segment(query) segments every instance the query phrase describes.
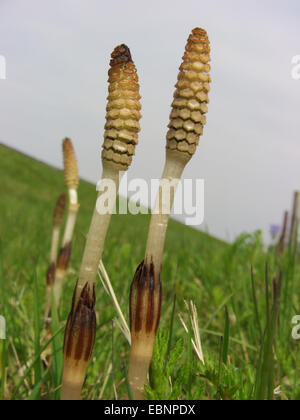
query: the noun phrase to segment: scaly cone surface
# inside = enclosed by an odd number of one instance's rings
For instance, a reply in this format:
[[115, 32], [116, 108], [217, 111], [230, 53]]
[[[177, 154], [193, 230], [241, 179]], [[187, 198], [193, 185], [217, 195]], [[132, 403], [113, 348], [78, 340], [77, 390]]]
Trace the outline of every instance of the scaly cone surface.
[[135, 153], [135, 147], [138, 142], [138, 133], [140, 129], [139, 121], [141, 117], [140, 108], [141, 110], [138, 77], [137, 72], [131, 57], [130, 50], [126, 45], [123, 44], [114, 50], [110, 64], [109, 77], [109, 91], [107, 108], [106, 121], [102, 154], [102, 160], [122, 170], [127, 170], [132, 161], [132, 157]]
[[206, 114], [208, 110], [207, 105], [209, 102], [208, 94], [210, 90], [210, 85], [211, 79], [209, 74], [210, 68], [210, 44], [205, 30], [196, 27], [192, 32], [188, 39], [179, 74], [170, 117], [169, 130], [167, 134], [167, 149], [180, 152], [188, 155], [192, 157], [199, 143], [199, 138], [203, 133], [203, 127], [206, 123]]

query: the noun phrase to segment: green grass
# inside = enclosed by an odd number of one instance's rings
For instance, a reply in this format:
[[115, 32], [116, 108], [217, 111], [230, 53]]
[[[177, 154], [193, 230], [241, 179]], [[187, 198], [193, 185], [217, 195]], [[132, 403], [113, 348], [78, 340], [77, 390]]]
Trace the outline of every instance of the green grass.
[[[242, 235], [231, 245], [222, 242], [171, 220], [169, 225], [163, 262], [162, 280], [163, 284], [163, 305], [161, 322], [154, 352], [147, 395], [148, 399], [300, 399], [299, 358], [298, 343], [291, 338], [292, 317], [300, 313], [299, 294], [300, 280], [300, 266], [297, 255], [292, 255], [291, 249], [281, 258], [272, 250], [264, 251], [260, 232]], [[7, 326], [7, 340], [0, 344], [0, 399], [36, 400], [41, 399], [51, 400], [58, 399], [62, 365], [62, 347], [65, 322], [70, 309], [72, 296], [96, 196], [95, 186], [82, 181], [79, 190], [80, 209], [75, 234], [70, 270], [58, 314], [53, 307], [52, 327], [54, 335], [50, 342], [42, 327], [46, 272], [50, 247], [52, 213], [57, 198], [64, 189], [64, 180], [61, 172], [0, 145], [1, 188], [0, 193], [0, 237], [1, 241], [0, 264], [0, 315], [5, 315]], [[111, 325], [116, 313], [99, 280], [97, 287], [97, 338], [83, 393], [83, 399], [98, 399], [102, 390], [104, 399], [122, 398], [128, 391], [126, 373], [128, 366], [129, 347], [118, 327]], [[143, 259], [150, 216], [113, 215], [108, 235], [103, 260], [124, 313], [128, 320], [128, 300], [130, 283], [137, 266]], [[193, 335], [185, 301], [193, 300], [198, 311], [205, 366], [198, 360], [190, 341]], [[278, 279], [282, 271], [282, 299], [273, 301], [271, 286], [273, 279]], [[48, 343], [53, 352], [51, 369], [45, 370], [41, 357]], [[103, 392], [102, 387], [110, 364], [113, 368]], [[181, 312], [190, 333], [186, 333], [178, 317]], [[281, 386], [281, 394], [274, 397], [272, 389]], [[264, 275], [267, 261], [269, 267], [268, 276]]]

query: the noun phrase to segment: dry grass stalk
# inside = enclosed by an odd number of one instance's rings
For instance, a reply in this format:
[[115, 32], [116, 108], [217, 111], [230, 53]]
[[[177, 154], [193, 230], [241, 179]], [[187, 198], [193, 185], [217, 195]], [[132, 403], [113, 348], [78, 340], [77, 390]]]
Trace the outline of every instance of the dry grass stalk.
[[134, 399], [144, 399], [144, 387], [147, 382], [148, 371], [152, 355], [154, 342], [159, 322], [161, 303], [161, 284], [160, 279], [161, 265], [166, 233], [169, 217], [173, 204], [176, 188], [185, 167], [195, 152], [206, 121], [205, 115], [207, 111], [209, 84], [211, 80], [209, 75], [210, 47], [206, 31], [196, 28], [192, 32], [188, 40], [179, 74], [170, 117], [169, 130], [167, 134], [167, 143], [166, 160], [158, 195], [151, 219], [146, 250], [145, 260], [138, 268], [132, 283], [130, 302], [130, 316], [132, 345], [130, 355], [129, 378]]
[[49, 266], [46, 277], [46, 295], [45, 316], [46, 320], [49, 316], [51, 305], [51, 289], [54, 283], [55, 277], [56, 262], [59, 243], [60, 232], [64, 219], [65, 213], [66, 197], [65, 193], [60, 195], [57, 201], [53, 216], [53, 229], [51, 246], [50, 257], [50, 261]]
[[293, 208], [291, 224], [290, 231], [290, 235], [289, 240], [291, 244], [293, 251], [295, 246], [297, 246], [296, 241], [296, 236], [299, 223], [299, 202], [300, 194], [297, 190], [294, 194]]
[[[129, 48], [125, 44], [114, 49], [111, 58], [109, 76], [109, 90], [102, 157], [103, 169], [102, 178], [99, 188], [99, 194], [87, 237], [85, 249], [81, 265], [78, 283], [74, 294], [73, 307], [75, 311], [80, 302], [80, 298], [84, 290], [94, 291], [99, 264], [102, 256], [105, 240], [111, 217], [115, 204], [120, 179], [131, 163], [138, 140], [138, 133], [140, 129], [139, 121], [141, 117], [140, 108], [141, 110], [138, 78], [135, 66], [132, 60]], [[73, 375], [77, 390], [80, 383], [76, 379], [77, 375], [75, 365], [70, 369], [65, 350], [64, 369], [71, 370], [73, 374], [64, 374], [64, 377], [68, 376], [68, 380], [63, 382], [63, 398], [75, 394], [72, 389], [72, 375]], [[80, 372], [86, 369], [87, 363], [83, 364], [79, 368]], [[107, 184], [111, 185], [107, 192]], [[79, 400], [80, 391], [76, 395]], [[91, 296], [89, 301], [94, 302]], [[89, 310], [94, 311], [93, 306]], [[71, 333], [66, 332], [69, 337]]]
[[[193, 301], [190, 301], [190, 308], [187, 302], [185, 302], [186, 308], [187, 308], [190, 319], [191, 324], [194, 335], [194, 339], [191, 339], [192, 344], [197, 355], [200, 361], [205, 365], [205, 362], [203, 354], [201, 340], [199, 327], [198, 314], [197, 309]], [[179, 313], [179, 318], [187, 334], [188, 333], [189, 333], [188, 327], [187, 326], [183, 319], [182, 315], [180, 314]]]
[[102, 400], [103, 395], [106, 387], [113, 368], [112, 363], [110, 363], [108, 369], [104, 378], [103, 384], [102, 386], [98, 400]]
[[283, 253], [285, 249], [286, 244], [286, 240], [288, 223], [288, 218], [289, 214], [288, 211], [285, 211], [284, 215], [283, 224], [281, 235], [278, 244], [278, 249], [280, 253]]
[[67, 187], [69, 196], [69, 202], [68, 215], [60, 252], [57, 261], [53, 291], [56, 304], [58, 308], [64, 281], [71, 255], [72, 239], [78, 213], [79, 207], [77, 191], [79, 183], [78, 166], [74, 149], [70, 139], [66, 138], [63, 142], [64, 173], [65, 179], [65, 183]]

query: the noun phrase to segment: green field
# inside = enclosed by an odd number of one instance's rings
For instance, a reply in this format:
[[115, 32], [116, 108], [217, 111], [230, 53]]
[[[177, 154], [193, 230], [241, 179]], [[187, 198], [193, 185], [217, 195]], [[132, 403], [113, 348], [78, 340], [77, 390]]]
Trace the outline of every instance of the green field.
[[[260, 232], [242, 235], [232, 244], [227, 244], [171, 220], [169, 225], [163, 262], [162, 280], [163, 286], [163, 304], [161, 321], [146, 395], [152, 399], [300, 399], [299, 355], [299, 341], [292, 339], [292, 318], [300, 312], [299, 290], [300, 284], [300, 265], [297, 257], [289, 250], [281, 257], [274, 250], [264, 251]], [[56, 329], [52, 343], [52, 363], [50, 369], [46, 370], [40, 357], [47, 341], [43, 325], [43, 314], [45, 291], [45, 274], [48, 267], [52, 225], [52, 214], [57, 197], [65, 190], [63, 173], [0, 145], [1, 186], [0, 191], [0, 230], [1, 244], [0, 267], [0, 315], [5, 316], [7, 325], [7, 341], [0, 340], [0, 399], [58, 399], [62, 364], [62, 342], [65, 323], [70, 309], [73, 290], [77, 278], [85, 241], [96, 197], [95, 186], [82, 181], [79, 190], [80, 209], [75, 234], [70, 268], [59, 311], [59, 319], [54, 319], [53, 324]], [[97, 338], [83, 393], [83, 399], [122, 399], [127, 393], [124, 368], [128, 363], [129, 347], [121, 331], [113, 321], [118, 316], [99, 279], [96, 292]], [[128, 321], [128, 301], [130, 284], [136, 268], [143, 258], [150, 216], [113, 215], [103, 259], [123, 312]], [[191, 326], [185, 302], [191, 299], [197, 307], [205, 367], [200, 361], [192, 347], [193, 334], [185, 332], [178, 316], [180, 312], [187, 326]], [[278, 279], [282, 270], [282, 295], [277, 323], [276, 314], [277, 306], [272, 307], [272, 279]], [[280, 386], [280, 392], [274, 395], [273, 390]], [[253, 283], [251, 277], [251, 264], [254, 272]], [[266, 281], [266, 262], [269, 268]], [[176, 307], [172, 310], [176, 295]]]

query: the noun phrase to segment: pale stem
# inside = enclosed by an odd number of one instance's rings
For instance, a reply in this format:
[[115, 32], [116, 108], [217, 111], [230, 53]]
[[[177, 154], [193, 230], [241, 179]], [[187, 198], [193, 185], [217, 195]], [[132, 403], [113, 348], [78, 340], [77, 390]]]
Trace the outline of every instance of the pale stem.
[[50, 264], [56, 262], [58, 248], [59, 242], [60, 227], [58, 226], [54, 226], [53, 230], [51, 247], [50, 258]]
[[[179, 180], [180, 180], [184, 169], [187, 163], [187, 159], [183, 159], [177, 154], [173, 154], [167, 151], [165, 167], [163, 173], [155, 205], [152, 213], [146, 249], [146, 254], [145, 259], [149, 264], [152, 260], [157, 271], [160, 272], [163, 252], [168, 222], [171, 210], [173, 206], [175, 195]], [[171, 188], [167, 188], [168, 183]]]
[[55, 274], [55, 281], [53, 285], [53, 294], [55, 302], [57, 309], [59, 306], [60, 299], [61, 297], [63, 284], [65, 276], [65, 270], [64, 270], [57, 268]]
[[[147, 264], [153, 263], [157, 276], [160, 276], [162, 258], [168, 222], [171, 210], [173, 206], [176, 190], [184, 169], [189, 159], [179, 153], [174, 153], [167, 150], [166, 157], [166, 161], [155, 205], [152, 213], [146, 250], [145, 260]], [[153, 348], [156, 334], [154, 332], [148, 335], [132, 336], [132, 344], [130, 354], [130, 362], [128, 375], [134, 399], [139, 400], [144, 399], [144, 387], [148, 380], [148, 372], [153, 352]]]
[[[55, 266], [56, 262], [57, 255], [59, 243], [60, 227], [58, 226], [54, 226], [53, 229], [52, 239], [50, 257], [50, 265], [54, 263]], [[47, 284], [46, 289], [46, 295], [45, 302], [46, 300], [45, 306], [45, 310], [44, 315], [46, 321], [48, 317], [50, 312], [51, 304], [51, 285]]]
[[[112, 214], [115, 208], [116, 197], [119, 186], [120, 179], [119, 175], [120, 171], [116, 168], [108, 165], [104, 162], [102, 179], [99, 188], [99, 192], [90, 227], [87, 237], [86, 244], [81, 265], [78, 284], [77, 287], [77, 296], [80, 296], [82, 290], [88, 281], [91, 286], [95, 283], [99, 265], [102, 256], [107, 232]], [[104, 195], [105, 201], [102, 200]]]
[[70, 203], [69, 208], [67, 221], [66, 225], [63, 239], [62, 243], [62, 247], [63, 247], [71, 242], [72, 240], [73, 235], [76, 222], [77, 214], [79, 209], [79, 205], [77, 204]]
[[73, 360], [66, 360], [64, 363], [64, 368], [62, 382], [62, 388], [61, 401], [75, 400], [76, 401], [81, 400], [81, 392], [85, 377], [86, 370], [87, 364], [80, 361], [75, 363]]
[[[77, 190], [69, 190], [69, 194], [70, 200], [69, 205], [68, 216], [63, 238], [62, 245], [62, 249], [67, 245], [71, 244], [79, 208], [79, 205], [77, 201]], [[62, 289], [66, 272], [65, 268], [64, 271], [57, 266], [55, 273], [55, 279], [53, 287], [53, 292], [55, 300], [57, 307], [59, 306], [60, 298], [62, 293]]]
[[128, 377], [132, 393], [133, 399], [136, 400], [143, 400], [145, 397], [145, 393], [144, 388], [148, 381], [148, 373], [150, 364], [152, 357], [153, 349], [155, 338], [155, 334], [151, 334], [150, 336], [146, 337], [144, 336], [139, 339], [134, 340], [131, 347], [130, 356], [130, 362], [129, 366]]

